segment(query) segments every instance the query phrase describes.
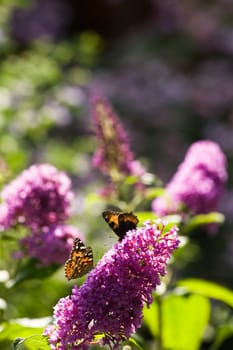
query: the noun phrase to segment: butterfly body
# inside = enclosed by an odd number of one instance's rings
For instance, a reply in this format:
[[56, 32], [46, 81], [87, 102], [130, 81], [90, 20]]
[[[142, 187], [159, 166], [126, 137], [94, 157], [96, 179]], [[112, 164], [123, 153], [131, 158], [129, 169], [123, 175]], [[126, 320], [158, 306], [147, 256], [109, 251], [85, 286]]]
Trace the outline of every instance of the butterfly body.
[[123, 239], [127, 231], [134, 229], [136, 229], [137, 225], [139, 221], [137, 217], [131, 212], [120, 212], [108, 210], [107, 210], [102, 213], [103, 217], [108, 224], [111, 228], [117, 235], [119, 237], [119, 241]]
[[93, 255], [92, 248], [90, 247], [85, 247], [84, 243], [78, 238], [77, 237], [74, 241], [72, 251], [71, 251], [69, 259], [66, 261], [65, 266], [65, 275], [68, 280], [69, 280], [81, 277], [90, 271], [93, 267]]

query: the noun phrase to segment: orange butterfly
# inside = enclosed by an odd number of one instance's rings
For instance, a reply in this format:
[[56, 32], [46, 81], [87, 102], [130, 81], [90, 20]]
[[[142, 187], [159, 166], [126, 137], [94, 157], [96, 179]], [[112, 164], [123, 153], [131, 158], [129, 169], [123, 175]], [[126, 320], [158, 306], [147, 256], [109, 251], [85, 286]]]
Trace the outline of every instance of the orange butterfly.
[[66, 261], [65, 266], [65, 275], [68, 280], [69, 280], [81, 277], [90, 271], [93, 267], [93, 255], [92, 248], [90, 247], [85, 247], [84, 243], [78, 238], [77, 237], [74, 241], [72, 251], [71, 251], [69, 259]]
[[108, 224], [112, 229], [118, 236], [120, 241], [121, 240], [123, 239], [127, 231], [134, 229], [136, 229], [137, 225], [139, 221], [137, 217], [131, 212], [119, 212], [108, 210], [102, 213], [103, 217]]

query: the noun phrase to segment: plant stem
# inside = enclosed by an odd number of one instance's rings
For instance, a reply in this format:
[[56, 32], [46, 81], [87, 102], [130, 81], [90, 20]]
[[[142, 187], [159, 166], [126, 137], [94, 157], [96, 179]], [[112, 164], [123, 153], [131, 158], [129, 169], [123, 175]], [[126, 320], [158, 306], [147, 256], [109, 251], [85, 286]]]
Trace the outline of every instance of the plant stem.
[[163, 350], [162, 337], [162, 320], [163, 322], [162, 317], [162, 300], [160, 296], [157, 296], [158, 313], [158, 350]]

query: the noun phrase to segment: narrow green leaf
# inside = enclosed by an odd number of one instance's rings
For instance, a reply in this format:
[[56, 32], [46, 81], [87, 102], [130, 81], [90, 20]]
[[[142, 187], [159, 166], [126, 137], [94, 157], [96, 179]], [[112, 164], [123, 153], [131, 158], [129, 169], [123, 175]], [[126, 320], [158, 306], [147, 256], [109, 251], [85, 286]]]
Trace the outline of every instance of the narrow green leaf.
[[202, 296], [198, 295], [181, 296], [175, 295], [170, 295], [162, 299], [161, 311], [162, 310], [161, 316], [162, 344], [162, 349], [183, 350], [199, 350], [203, 334], [209, 320], [210, 310], [210, 305], [208, 299]]
[[130, 337], [127, 341], [126, 343], [135, 346], [133, 347], [139, 350], [144, 350], [140, 345], [135, 338]]
[[215, 283], [199, 279], [187, 279], [178, 282], [178, 286], [185, 288], [188, 292], [196, 293], [207, 297], [219, 300], [227, 304], [232, 307], [233, 307], [233, 292], [229, 289]]
[[218, 212], [210, 212], [212, 213], [204, 214], [200, 214], [193, 217], [186, 223], [182, 229], [182, 230], [183, 233], [187, 233], [191, 231], [200, 226], [211, 224], [221, 224], [223, 223], [225, 219], [224, 215]]
[[16, 350], [49, 350], [50, 348], [50, 347], [45, 336], [39, 335], [34, 335], [24, 339], [20, 339], [20, 341], [17, 341], [18, 339], [14, 342], [13, 349]]
[[217, 331], [217, 332], [214, 343], [213, 344], [210, 348], [209, 350], [215, 350], [219, 349], [221, 345], [222, 345], [225, 340], [233, 336], [233, 325], [225, 324], [227, 325], [222, 325]]

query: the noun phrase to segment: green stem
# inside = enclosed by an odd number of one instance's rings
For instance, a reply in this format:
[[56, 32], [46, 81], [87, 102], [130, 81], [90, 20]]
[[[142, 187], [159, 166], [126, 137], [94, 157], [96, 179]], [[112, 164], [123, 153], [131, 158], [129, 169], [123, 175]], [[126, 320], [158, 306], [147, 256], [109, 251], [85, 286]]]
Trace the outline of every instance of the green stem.
[[157, 297], [158, 311], [158, 350], [163, 350], [162, 333], [162, 300], [160, 296]]

